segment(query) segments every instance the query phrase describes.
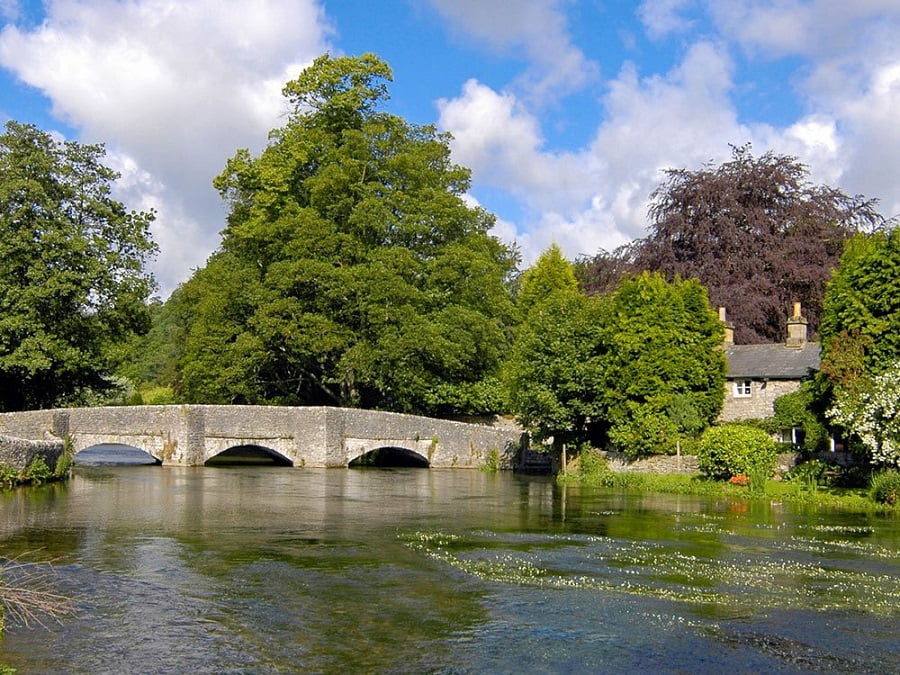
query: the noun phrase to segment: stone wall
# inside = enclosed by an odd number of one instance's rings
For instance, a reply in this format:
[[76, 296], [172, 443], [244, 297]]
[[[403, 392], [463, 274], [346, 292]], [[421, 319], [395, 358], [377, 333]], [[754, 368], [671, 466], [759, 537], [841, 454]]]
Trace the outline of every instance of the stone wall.
[[610, 451], [606, 451], [602, 453], [607, 460], [610, 470], [617, 472], [629, 472], [663, 474], [672, 473], [679, 473], [692, 474], [698, 472], [696, 455], [684, 455], [680, 457], [667, 455], [659, 455], [635, 459], [629, 458], [626, 454]]
[[[633, 460], [622, 453], [608, 451], [603, 453], [607, 460], [611, 470], [615, 472], [629, 472], [662, 474], [671, 473], [679, 473], [690, 474], [699, 473], [697, 455], [684, 455], [680, 457], [668, 455], [660, 455]], [[797, 464], [798, 453], [783, 453], [778, 455], [775, 468], [775, 475], [782, 475]]]
[[58, 461], [64, 450], [64, 444], [62, 440], [29, 440], [0, 434], [0, 465], [13, 468], [20, 472], [24, 470], [38, 457], [42, 458], [50, 469], [54, 470]]

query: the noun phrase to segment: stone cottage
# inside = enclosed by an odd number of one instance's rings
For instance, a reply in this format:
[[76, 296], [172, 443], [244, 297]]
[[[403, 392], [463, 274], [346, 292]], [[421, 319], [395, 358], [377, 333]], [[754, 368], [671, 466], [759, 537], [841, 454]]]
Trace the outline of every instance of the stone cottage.
[[[769, 417], [774, 414], [773, 404], [777, 397], [797, 390], [802, 382], [820, 368], [820, 344], [807, 340], [807, 321], [801, 314], [801, 303], [793, 304], [793, 311], [787, 322], [787, 335], [784, 343], [772, 344], [734, 345], [733, 340], [733, 326], [727, 321], [724, 308], [719, 309], [720, 318], [725, 325], [725, 341], [724, 348], [728, 363], [724, 405], [719, 419], [723, 421]], [[785, 441], [797, 440], [785, 438]]]

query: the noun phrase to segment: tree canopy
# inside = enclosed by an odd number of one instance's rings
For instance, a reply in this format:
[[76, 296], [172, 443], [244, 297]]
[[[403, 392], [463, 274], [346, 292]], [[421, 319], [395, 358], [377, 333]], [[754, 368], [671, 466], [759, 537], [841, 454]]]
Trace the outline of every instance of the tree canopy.
[[558, 248], [554, 246], [544, 252], [537, 262], [524, 273], [518, 308], [524, 321], [518, 330], [514, 345], [504, 365], [503, 380], [509, 406], [524, 426], [532, 430], [540, 438], [552, 437], [561, 442], [584, 440], [589, 436], [592, 424], [600, 415], [598, 392], [603, 371], [604, 347], [601, 334], [605, 320], [601, 315], [603, 308], [599, 297], [588, 298], [578, 290], [571, 264], [563, 258]]
[[823, 344], [822, 373], [830, 386], [825, 389], [826, 399], [832, 398], [828, 414], [831, 421], [839, 425], [859, 441], [869, 460], [876, 465], [900, 466], [900, 327], [900, 229], [894, 228], [854, 236], [848, 243], [826, 292], [821, 330]]
[[592, 292], [607, 288], [625, 273], [647, 270], [663, 272], [668, 279], [697, 277], [708, 289], [712, 305], [726, 307], [735, 325], [736, 343], [775, 342], [784, 340], [787, 311], [793, 301], [801, 301], [812, 332], [818, 329], [825, 286], [840, 257], [845, 240], [856, 232], [870, 230], [882, 220], [874, 209], [874, 200], [848, 195], [832, 187], [809, 183], [807, 168], [794, 157], [768, 153], [755, 158], [747, 145], [733, 148], [732, 159], [718, 166], [708, 165], [699, 170], [669, 169], [665, 180], [651, 195], [649, 235], [611, 254], [601, 252], [584, 273], [587, 286]]
[[188, 329], [180, 369], [182, 393], [189, 401], [353, 405], [411, 412], [464, 412], [469, 393], [483, 399], [483, 383], [493, 375], [509, 342], [514, 313], [507, 283], [515, 266], [516, 254], [487, 233], [494, 217], [462, 200], [469, 185], [469, 171], [451, 163], [447, 136], [428, 126], [416, 126], [381, 110], [392, 71], [375, 56], [336, 58], [325, 55], [283, 89], [291, 108], [286, 125], [271, 132], [269, 144], [257, 158], [240, 149], [214, 183], [231, 206], [220, 250], [183, 288]]
[[105, 152], [102, 146], [59, 141], [34, 126], [9, 121], [0, 137], [0, 356], [0, 411], [47, 407], [62, 403], [82, 390], [108, 388], [109, 347], [133, 331], [147, 329], [146, 300], [155, 284], [143, 266], [155, 250], [148, 230], [154, 214], [131, 212], [111, 197], [111, 188], [118, 175], [102, 163]]
[[590, 441], [598, 445], [610, 444], [633, 455], [673, 451], [679, 434], [694, 434], [717, 418], [723, 401], [725, 362], [721, 347], [723, 327], [710, 307], [704, 288], [696, 280], [667, 282], [660, 274], [644, 273], [621, 283], [612, 294], [587, 297], [568, 287], [550, 294], [531, 309], [513, 347], [505, 372], [511, 406], [523, 423], [543, 436], [558, 436], [557, 441]]
[[873, 375], [883, 372], [900, 357], [900, 229], [895, 228], [867, 234], [858, 234], [848, 242], [837, 270], [828, 285], [825, 297], [821, 332], [825, 371], [839, 367], [838, 361], [857, 345], [860, 371]]

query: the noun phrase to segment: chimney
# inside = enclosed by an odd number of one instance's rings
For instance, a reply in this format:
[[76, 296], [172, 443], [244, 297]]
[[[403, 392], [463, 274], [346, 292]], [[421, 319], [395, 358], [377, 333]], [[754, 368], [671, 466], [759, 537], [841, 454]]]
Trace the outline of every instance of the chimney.
[[726, 307], [718, 307], [719, 319], [724, 324], [724, 346], [727, 347], [734, 344], [734, 328], [732, 323], [727, 320], [726, 315]]
[[807, 342], [807, 319], [802, 316], [800, 302], [793, 302], [793, 314], [787, 319], [787, 333], [786, 346], [792, 348], [801, 348], [805, 346]]

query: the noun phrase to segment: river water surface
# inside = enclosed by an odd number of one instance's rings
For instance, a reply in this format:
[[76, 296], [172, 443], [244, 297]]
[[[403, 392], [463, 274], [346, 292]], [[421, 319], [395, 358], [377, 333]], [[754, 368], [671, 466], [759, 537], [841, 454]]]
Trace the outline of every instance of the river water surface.
[[900, 672], [900, 518], [888, 516], [824, 513], [789, 505], [558, 487], [551, 479], [461, 470], [394, 469], [324, 470], [259, 467], [140, 467], [79, 467], [69, 484], [0, 492], [0, 557], [55, 561], [55, 588], [76, 598], [77, 612], [59, 624], [10, 628], [0, 643], [0, 662], [23, 673], [416, 672], [489, 673], [602, 672]]

